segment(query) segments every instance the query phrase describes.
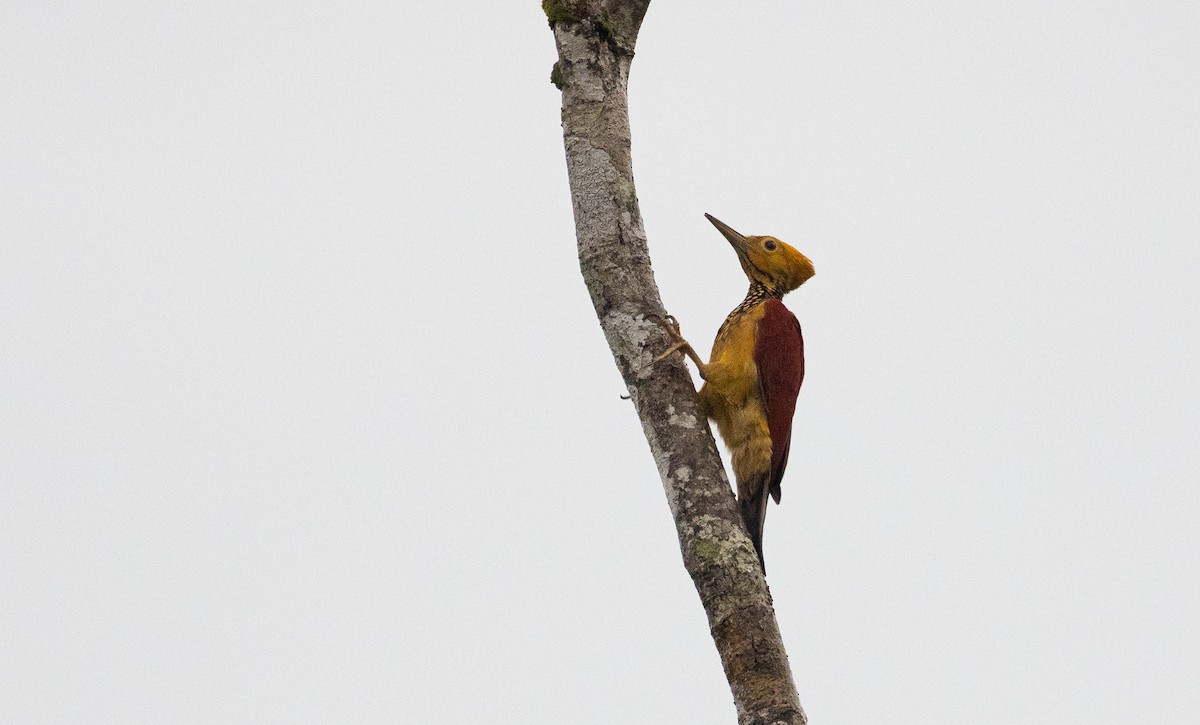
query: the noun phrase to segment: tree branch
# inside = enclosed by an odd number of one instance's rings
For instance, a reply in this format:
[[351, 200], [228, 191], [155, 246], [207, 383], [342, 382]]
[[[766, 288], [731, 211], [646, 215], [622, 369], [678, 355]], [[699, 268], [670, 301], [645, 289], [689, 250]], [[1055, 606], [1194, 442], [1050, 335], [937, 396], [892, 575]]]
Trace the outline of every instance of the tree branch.
[[696, 586], [736, 704], [739, 724], [806, 724], [789, 667], [766, 583], [750, 540], [743, 529], [731, 490], [691, 378], [678, 356], [648, 368], [657, 351], [665, 350], [671, 343], [657, 323], [666, 316], [654, 279], [633, 181], [627, 103], [627, 81], [638, 32], [650, 0], [542, 0], [560, 55], [550, 77], [563, 93], [562, 124], [581, 269], [602, 328], [637, 411], [659, 470], [676, 527], [684, 563]]

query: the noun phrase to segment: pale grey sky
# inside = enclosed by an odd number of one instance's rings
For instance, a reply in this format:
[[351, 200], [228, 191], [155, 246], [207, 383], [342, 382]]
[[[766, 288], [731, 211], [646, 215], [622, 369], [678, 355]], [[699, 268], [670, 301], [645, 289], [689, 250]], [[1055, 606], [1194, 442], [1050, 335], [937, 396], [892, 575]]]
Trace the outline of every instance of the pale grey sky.
[[[593, 314], [576, 265], [555, 90], [548, 81], [554, 45], [537, 3], [14, 2], [0, 4], [0, 690], [4, 723], [733, 723], [734, 710], [697, 598], [684, 571], [658, 476]], [[1193, 2], [654, 3], [646, 19], [632, 75], [632, 124], [639, 195], [664, 301], [702, 348], [745, 287], [733, 254], [701, 214], [711, 212], [745, 233], [779, 235], [815, 260], [818, 276], [786, 300], [804, 325], [809, 357], [782, 506], [770, 508], [765, 539], [773, 593], [803, 702], [813, 723], [1193, 723], [1200, 708], [1200, 130], [1200, 11]]]

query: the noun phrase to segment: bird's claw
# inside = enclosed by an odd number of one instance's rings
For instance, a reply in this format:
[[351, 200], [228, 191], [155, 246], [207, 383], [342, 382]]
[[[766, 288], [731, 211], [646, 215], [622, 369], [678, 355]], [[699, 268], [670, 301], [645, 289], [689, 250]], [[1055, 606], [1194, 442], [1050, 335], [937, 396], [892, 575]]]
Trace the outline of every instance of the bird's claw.
[[682, 337], [678, 321], [672, 315], [668, 315], [663, 319], [658, 321], [658, 325], [664, 330], [671, 339], [673, 344], [664, 352], [652, 360], [650, 364], [652, 365], [662, 361], [671, 355], [690, 346], [688, 342]]

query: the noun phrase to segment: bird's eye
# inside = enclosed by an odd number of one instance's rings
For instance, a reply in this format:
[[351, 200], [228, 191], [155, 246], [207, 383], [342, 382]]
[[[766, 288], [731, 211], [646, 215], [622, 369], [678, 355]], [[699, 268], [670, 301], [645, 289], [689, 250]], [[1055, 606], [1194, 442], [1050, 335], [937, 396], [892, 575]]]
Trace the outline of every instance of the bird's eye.
[[764, 241], [764, 248], [768, 251], [775, 251], [777, 247], [776, 243], [770, 240]]

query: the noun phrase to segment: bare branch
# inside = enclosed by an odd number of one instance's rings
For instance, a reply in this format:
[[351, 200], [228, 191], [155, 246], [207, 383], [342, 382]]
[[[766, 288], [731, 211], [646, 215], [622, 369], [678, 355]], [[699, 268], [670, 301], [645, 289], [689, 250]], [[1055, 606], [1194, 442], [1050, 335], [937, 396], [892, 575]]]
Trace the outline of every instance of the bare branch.
[[581, 269], [600, 322], [637, 412], [658, 467], [675, 522], [685, 565], [696, 585], [743, 724], [805, 723], [759, 560], [744, 529], [706, 419], [699, 406], [691, 378], [677, 357], [649, 366], [656, 354], [671, 344], [658, 322], [666, 316], [654, 279], [633, 181], [627, 103], [627, 81], [638, 32], [650, 0], [542, 0], [560, 55], [551, 76], [563, 95], [562, 124]]

